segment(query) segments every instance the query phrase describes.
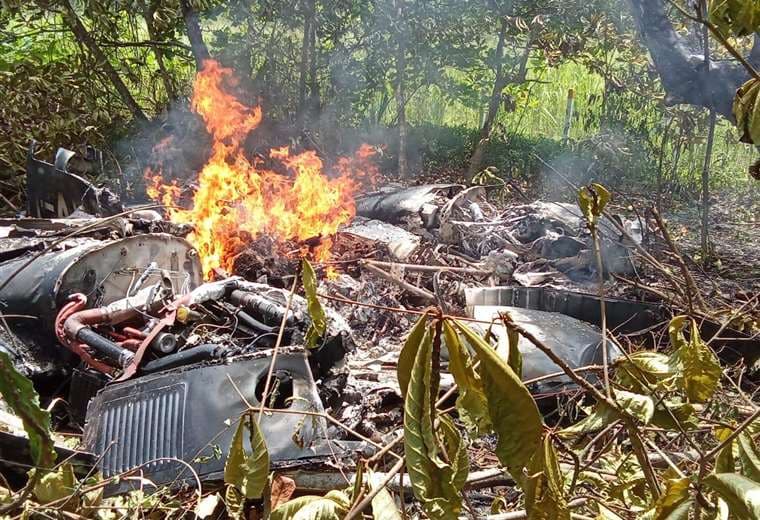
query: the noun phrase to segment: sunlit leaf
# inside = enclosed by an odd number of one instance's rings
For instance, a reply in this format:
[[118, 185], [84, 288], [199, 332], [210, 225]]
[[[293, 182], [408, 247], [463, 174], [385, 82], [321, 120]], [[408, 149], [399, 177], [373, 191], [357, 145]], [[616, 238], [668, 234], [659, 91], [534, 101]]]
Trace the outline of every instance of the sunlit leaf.
[[464, 324], [454, 321], [455, 326], [475, 352], [480, 361], [479, 370], [487, 400], [489, 413], [494, 430], [498, 437], [496, 455], [513, 476], [522, 474], [522, 470], [528, 463], [540, 444], [543, 426], [542, 419], [535, 402], [527, 389], [511, 368], [494, 350], [490, 345], [471, 329]]
[[[234, 435], [232, 441], [224, 470], [224, 481], [238, 489], [247, 499], [261, 498], [269, 472], [269, 455], [265, 441], [260, 429], [252, 414], [247, 414], [241, 417]], [[244, 446], [244, 430], [248, 430], [251, 451], [247, 451]]]
[[[391, 494], [386, 487], [382, 487], [372, 500], [372, 512], [373, 520], [402, 520], [402, 516]], [[370, 482], [370, 486], [373, 490], [377, 488], [376, 477], [371, 471], [369, 475]]]
[[664, 490], [655, 505], [655, 512], [654, 519], [659, 520], [672, 517], [669, 516], [685, 501], [690, 497], [688, 492], [690, 483], [689, 478], [676, 478], [674, 479], [666, 479], [664, 483]]
[[742, 520], [757, 520], [760, 516], [760, 484], [752, 480], [740, 475], [732, 473], [719, 473], [709, 475], [704, 479], [704, 483], [716, 492], [727, 504], [731, 514]]
[[219, 503], [220, 497], [218, 493], [214, 493], [206, 496], [201, 499], [195, 506], [194, 513], [199, 519], [203, 519], [207, 518], [213, 514]]
[[316, 275], [310, 263], [304, 258], [302, 261], [302, 278], [309, 316], [311, 321], [307, 332], [305, 341], [308, 348], [312, 348], [316, 346], [319, 339], [325, 336], [327, 324], [326, 314], [317, 296], [317, 284]]
[[667, 355], [661, 353], [648, 351], [640, 351], [618, 359], [614, 365], [616, 369], [615, 376], [617, 382], [629, 390], [639, 393], [648, 392], [645, 384], [652, 388], [670, 388], [675, 381], [675, 374], [672, 367], [669, 363], [669, 359]]
[[678, 375], [678, 384], [683, 389], [690, 401], [700, 403], [705, 402], [711, 398], [718, 385], [722, 370], [718, 360], [713, 351], [702, 341], [695, 321], [690, 320], [690, 337], [688, 341], [684, 338], [682, 330], [687, 320], [687, 316], [678, 316], [672, 319], [668, 327], [671, 343], [675, 350], [670, 355], [669, 362]]
[[341, 491], [334, 490], [327, 493], [324, 497], [316, 496], [304, 496], [289, 501], [281, 505], [272, 511], [270, 515], [270, 520], [341, 520], [345, 515], [350, 507], [350, 499], [345, 493]]
[[[39, 503], [45, 504], [71, 496], [74, 491], [78, 483], [73, 471], [73, 466], [69, 463], [63, 463], [54, 471], [44, 474], [37, 482], [33, 490], [33, 494]], [[65, 507], [66, 511], [77, 511], [79, 504], [79, 499], [73, 496], [68, 502]]]

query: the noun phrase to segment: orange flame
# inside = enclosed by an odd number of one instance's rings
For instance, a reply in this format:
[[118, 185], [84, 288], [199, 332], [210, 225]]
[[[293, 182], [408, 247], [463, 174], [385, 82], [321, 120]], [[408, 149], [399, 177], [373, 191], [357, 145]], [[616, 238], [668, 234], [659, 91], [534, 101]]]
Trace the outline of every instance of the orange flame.
[[329, 260], [330, 236], [355, 215], [354, 195], [363, 180], [373, 182], [377, 175], [377, 167], [369, 161], [376, 151], [369, 145], [362, 145], [353, 157], [339, 159], [335, 165], [336, 175], [333, 179], [324, 175], [322, 161], [312, 150], [291, 156], [287, 147], [270, 150], [269, 157], [287, 168], [289, 177], [261, 168], [259, 163], [248, 161], [241, 146], [248, 134], [258, 126], [262, 118], [260, 106], [247, 107], [224, 89], [236, 86], [237, 81], [231, 69], [220, 66], [216, 61], [207, 60], [195, 79], [192, 107], [203, 119], [213, 141], [211, 156], [199, 174], [191, 207], [187, 210], [177, 207], [180, 189], [176, 182], [165, 185], [159, 171], [145, 170], [148, 195], [166, 205], [172, 222], [193, 224], [195, 230], [188, 238], [198, 250], [206, 277], [218, 266], [232, 271], [235, 256], [245, 247], [247, 238], [264, 232], [282, 240], [304, 241], [316, 237], [322, 237], [320, 245], [312, 252], [317, 261]]

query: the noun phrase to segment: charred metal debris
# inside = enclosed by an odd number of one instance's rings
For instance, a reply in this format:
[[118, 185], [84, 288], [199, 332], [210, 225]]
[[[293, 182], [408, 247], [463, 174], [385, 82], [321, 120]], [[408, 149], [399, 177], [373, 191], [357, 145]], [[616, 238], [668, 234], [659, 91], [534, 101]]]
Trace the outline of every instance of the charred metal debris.
[[[488, 188], [445, 184], [385, 188], [357, 199], [357, 217], [333, 238], [336, 276], [319, 284], [328, 324], [315, 349], [305, 348], [305, 337], [311, 324], [306, 298], [290, 291], [298, 260], [277, 257], [268, 237], [257, 237], [235, 261], [236, 273], [205, 282], [197, 252], [184, 237], [190, 229], [163, 220], [157, 208], [128, 210], [111, 190], [98, 188], [69, 169], [74, 153], [61, 149], [52, 163], [36, 160], [32, 143], [28, 164], [28, 209], [22, 218], [0, 220], [0, 305], [6, 326], [0, 329], [0, 349], [10, 355], [19, 371], [31, 378], [48, 402], [64, 397], [66, 406], [54, 408], [61, 437], [82, 433], [77, 449], [59, 447], [77, 460], [82, 473], [94, 465], [107, 478], [138, 468], [154, 484], [180, 485], [196, 475], [204, 481], [220, 480], [232, 436], [230, 425], [249, 408], [267, 409], [260, 423], [273, 463], [308, 480], [310, 474], [374, 452], [402, 423], [402, 402], [395, 379], [394, 364], [415, 310], [435, 304], [445, 313], [470, 317], [475, 328], [488, 333], [497, 352], [507, 348], [507, 330], [497, 324], [501, 312], [540, 338], [573, 369], [597, 366], [602, 361], [599, 301], [595, 294], [598, 275], [591, 239], [579, 209], [573, 204], [543, 201], [499, 207], [489, 201]], [[651, 331], [672, 314], [668, 306], [612, 280], [613, 276], [632, 276], [636, 270], [633, 251], [647, 242], [643, 222], [610, 216], [600, 222], [603, 275], [608, 281], [607, 326], [622, 337], [657, 343]], [[556, 414], [575, 387], [542, 352], [525, 339], [518, 344], [523, 357], [523, 377], [548, 414]], [[1, 411], [5, 427], [0, 440], [3, 470], [20, 476], [29, 461], [21, 429], [6, 409]], [[728, 357], [747, 356], [758, 349], [738, 331], [716, 342]], [[621, 346], [613, 338], [606, 343], [610, 362], [621, 355]], [[106, 491], [111, 494], [131, 489], [129, 480], [115, 480]], [[706, 331], [722, 332], [716, 323], [705, 320]], [[454, 383], [443, 373], [443, 392]]]

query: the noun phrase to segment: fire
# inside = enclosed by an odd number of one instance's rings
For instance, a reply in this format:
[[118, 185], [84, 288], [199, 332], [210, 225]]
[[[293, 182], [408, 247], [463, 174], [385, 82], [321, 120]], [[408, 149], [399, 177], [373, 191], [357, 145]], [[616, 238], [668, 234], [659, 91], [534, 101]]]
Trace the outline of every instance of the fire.
[[312, 150], [293, 155], [286, 146], [270, 150], [269, 158], [287, 169], [287, 177], [262, 167], [260, 160], [251, 161], [244, 155], [243, 140], [261, 123], [262, 113], [259, 106], [248, 107], [227, 91], [238, 84], [233, 72], [208, 59], [195, 79], [192, 109], [202, 117], [212, 138], [211, 156], [200, 172], [189, 210], [179, 207], [180, 187], [175, 183], [166, 184], [159, 171], [147, 170], [148, 196], [165, 204], [172, 222], [193, 224], [194, 231], [188, 238], [198, 250], [206, 277], [218, 266], [230, 271], [236, 255], [243, 249], [248, 238], [265, 232], [281, 240], [303, 241], [321, 236], [320, 244], [311, 253], [316, 261], [329, 260], [330, 238], [341, 225], [351, 220], [355, 214], [354, 195], [362, 182], [375, 180], [378, 168], [368, 160], [376, 153], [370, 145], [362, 145], [353, 157], [343, 157], [337, 161], [333, 178], [324, 175], [322, 160]]

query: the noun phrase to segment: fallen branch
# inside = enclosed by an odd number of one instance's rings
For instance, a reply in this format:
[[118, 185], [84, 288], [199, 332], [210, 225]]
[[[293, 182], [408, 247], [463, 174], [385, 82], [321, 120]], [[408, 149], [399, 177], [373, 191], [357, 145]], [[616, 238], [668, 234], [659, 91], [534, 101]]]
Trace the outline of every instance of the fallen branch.
[[435, 303], [436, 301], [434, 294], [426, 290], [413, 285], [390, 273], [371, 264], [363, 263], [362, 267], [386, 280], [391, 282], [399, 286], [411, 294], [424, 300], [428, 303]]

